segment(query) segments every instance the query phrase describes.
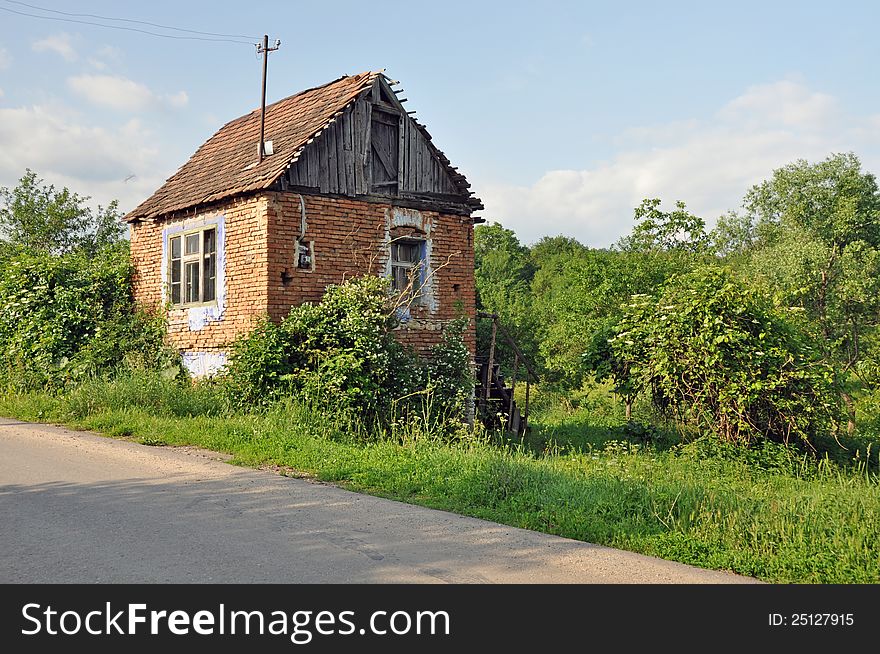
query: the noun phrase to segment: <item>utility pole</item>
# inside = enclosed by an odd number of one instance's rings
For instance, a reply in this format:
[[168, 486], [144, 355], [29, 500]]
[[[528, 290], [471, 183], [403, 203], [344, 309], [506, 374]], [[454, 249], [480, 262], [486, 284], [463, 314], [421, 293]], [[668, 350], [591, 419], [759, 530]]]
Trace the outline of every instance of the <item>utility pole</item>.
[[269, 52], [275, 51], [279, 49], [281, 44], [280, 40], [276, 40], [274, 47], [269, 48], [268, 41], [268, 35], [264, 35], [262, 44], [257, 45], [257, 53], [263, 55], [262, 79], [261, 106], [260, 137], [258, 150], [259, 154], [259, 161], [262, 162], [265, 156], [265, 120], [268, 56]]

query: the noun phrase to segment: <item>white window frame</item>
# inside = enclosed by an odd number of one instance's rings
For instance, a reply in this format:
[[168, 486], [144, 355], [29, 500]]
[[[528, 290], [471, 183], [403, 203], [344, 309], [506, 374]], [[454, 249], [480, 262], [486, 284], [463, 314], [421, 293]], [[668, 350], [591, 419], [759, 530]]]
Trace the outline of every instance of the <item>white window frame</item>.
[[[219, 231], [216, 225], [209, 225], [174, 233], [168, 237], [168, 267], [166, 272], [168, 300], [173, 308], [185, 308], [209, 306], [216, 306], [219, 289], [218, 284], [219, 279], [218, 268]], [[197, 270], [198, 286], [194, 299], [187, 293], [191, 285], [191, 270]], [[187, 246], [193, 236], [197, 237], [197, 249], [187, 253]], [[211, 249], [207, 237], [208, 233], [213, 233], [213, 249]], [[179, 265], [179, 281], [174, 280], [175, 265]], [[179, 242], [179, 256], [175, 257], [175, 241]], [[177, 302], [175, 302], [175, 286], [179, 286]], [[213, 276], [213, 282], [208, 282]]]

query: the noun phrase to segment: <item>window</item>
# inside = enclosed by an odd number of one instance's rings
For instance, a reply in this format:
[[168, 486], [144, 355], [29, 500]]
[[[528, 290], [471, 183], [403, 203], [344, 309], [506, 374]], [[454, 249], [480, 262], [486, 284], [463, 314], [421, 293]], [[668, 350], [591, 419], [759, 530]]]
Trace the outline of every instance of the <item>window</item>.
[[170, 256], [169, 286], [171, 304], [177, 306], [186, 306], [210, 303], [216, 301], [217, 289], [217, 231], [215, 227], [191, 231], [169, 238]]
[[391, 243], [391, 274], [392, 288], [399, 293], [408, 291], [411, 298], [415, 298], [419, 296], [423, 280], [421, 279], [423, 270], [423, 251], [424, 241], [414, 240], [400, 240]]

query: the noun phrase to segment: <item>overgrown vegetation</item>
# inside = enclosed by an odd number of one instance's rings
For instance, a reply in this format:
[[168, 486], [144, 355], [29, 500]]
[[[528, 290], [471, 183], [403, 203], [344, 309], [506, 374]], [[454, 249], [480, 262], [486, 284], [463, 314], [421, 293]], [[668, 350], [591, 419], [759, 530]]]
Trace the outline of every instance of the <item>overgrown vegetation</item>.
[[[478, 308], [498, 314], [545, 378], [532, 393], [532, 432], [522, 440], [465, 428], [473, 382], [459, 320], [429, 356], [421, 359], [393, 339], [394, 313], [384, 280], [366, 277], [328, 288], [323, 301], [296, 307], [278, 324], [265, 319], [234, 344], [225, 375], [193, 384], [163, 342], [163, 320], [137, 313], [133, 305], [127, 246], [108, 225], [116, 207], [91, 213], [77, 195], [45, 186], [29, 171], [16, 190], [3, 190], [0, 212], [0, 414], [63, 423], [153, 445], [197, 445], [229, 453], [242, 465], [271, 466], [295, 475], [312, 475], [359, 490], [597, 543], [784, 582], [880, 582], [880, 561], [874, 552], [880, 535], [880, 352], [877, 348], [880, 278], [880, 191], [853, 155], [836, 155], [819, 164], [793, 163], [747, 193], [742, 212], [724, 215], [712, 231], [680, 201], [669, 212], [654, 198], [636, 208], [634, 230], [610, 249], [591, 249], [566, 236], [549, 237], [528, 248], [500, 225], [478, 226], [475, 236]], [[513, 358], [501, 343], [496, 354], [506, 366]]]
[[809, 339], [788, 316], [761, 293], [750, 288], [723, 268], [704, 266], [684, 275], [672, 277], [662, 288], [658, 298], [637, 294], [626, 307], [608, 342], [613, 363], [608, 370], [620, 394], [646, 393], [664, 416], [715, 434], [731, 444], [748, 445], [765, 438], [788, 443], [799, 439], [809, 446], [818, 434], [827, 433], [837, 412], [833, 370], [813, 349]]
[[522, 346], [543, 370], [549, 388], [569, 402], [605, 379], [614, 379], [616, 396], [613, 400], [629, 418], [635, 402], [651, 398], [657, 409], [641, 416], [649, 428], [673, 420], [681, 434], [709, 433], [740, 444], [755, 445], [768, 438], [820, 449], [827, 437], [877, 440], [880, 428], [875, 409], [878, 390], [880, 298], [880, 194], [874, 175], [864, 171], [854, 154], [841, 154], [813, 164], [801, 160], [778, 170], [746, 193], [742, 210], [722, 217], [712, 231], [680, 201], [671, 211], [663, 210], [659, 198], [645, 200], [635, 211], [636, 224], [630, 234], [608, 249], [591, 249], [565, 237], [546, 238], [529, 248], [520, 244], [514, 233], [497, 225], [479, 226], [475, 243], [506, 251], [483, 256], [494, 265], [477, 277], [480, 308], [500, 314], [518, 330], [531, 333]]
[[128, 373], [111, 380], [90, 380], [63, 394], [28, 393], [0, 396], [0, 414], [67, 424], [153, 445], [195, 445], [232, 454], [234, 464], [271, 467], [291, 475], [312, 477], [356, 490], [532, 529], [779, 582], [870, 583], [880, 580], [876, 543], [880, 537], [880, 485], [876, 463], [847, 469], [828, 459], [799, 455], [789, 448], [771, 443], [755, 448], [740, 448], [708, 438], [674, 446], [659, 433], [647, 438], [589, 414], [570, 415], [563, 420], [548, 420], [525, 442], [504, 443], [484, 435], [458, 439], [438, 438], [417, 421], [394, 424], [379, 438], [361, 431], [363, 427], [295, 400], [286, 399], [259, 413], [224, 409], [223, 390], [216, 385], [189, 385], [153, 374]]
[[180, 371], [176, 355], [163, 346], [164, 320], [138, 311], [134, 304], [127, 242], [121, 241], [121, 229], [115, 205], [95, 213], [85, 205], [88, 199], [43, 184], [30, 170], [15, 189], [0, 189], [0, 374], [0, 385], [13, 389], [58, 389], [98, 374], [109, 374], [121, 368]]
[[355, 416], [366, 425], [381, 430], [396, 420], [407, 421], [417, 416], [436, 430], [456, 430], [464, 427], [467, 405], [473, 389], [468, 350], [462, 341], [466, 320], [455, 321], [446, 327], [443, 340], [424, 359], [398, 342], [391, 333], [397, 319], [391, 302], [387, 280], [366, 276], [328, 287], [320, 304], [305, 303], [294, 307], [278, 325], [264, 318], [253, 331], [237, 340], [233, 345], [226, 373], [221, 381], [231, 403], [238, 408], [267, 406], [283, 398], [305, 400], [327, 412], [336, 412], [349, 417]]

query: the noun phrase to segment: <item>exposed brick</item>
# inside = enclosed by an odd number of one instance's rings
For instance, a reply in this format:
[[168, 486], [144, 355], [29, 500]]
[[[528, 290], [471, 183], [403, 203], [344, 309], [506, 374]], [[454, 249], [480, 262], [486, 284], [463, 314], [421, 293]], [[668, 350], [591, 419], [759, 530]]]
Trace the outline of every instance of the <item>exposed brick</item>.
[[[182, 350], [225, 350], [235, 337], [250, 330], [256, 317], [267, 314], [278, 321], [296, 304], [319, 301], [328, 286], [362, 274], [384, 274], [389, 256], [387, 244], [391, 204], [354, 199], [303, 194], [308, 224], [305, 241], [314, 241], [314, 271], [297, 269], [296, 239], [300, 234], [300, 200], [296, 193], [262, 192], [204, 208], [186, 219], [156, 220], [131, 223], [132, 260], [135, 267], [135, 296], [140, 305], [167, 311], [169, 341]], [[225, 215], [226, 309], [221, 321], [211, 322], [198, 332], [189, 329], [187, 309], [166, 310], [162, 290], [162, 230], [171, 224], [201, 221], [221, 213]], [[475, 346], [473, 319], [475, 312], [473, 226], [459, 215], [422, 211], [421, 216], [430, 227], [432, 278], [436, 302], [433, 311], [425, 305], [412, 308], [412, 320], [397, 330], [397, 338], [423, 352], [440, 340], [444, 323], [463, 315], [472, 319], [465, 339], [473, 356]], [[390, 237], [408, 236], [412, 230], [404, 226], [390, 229]]]

